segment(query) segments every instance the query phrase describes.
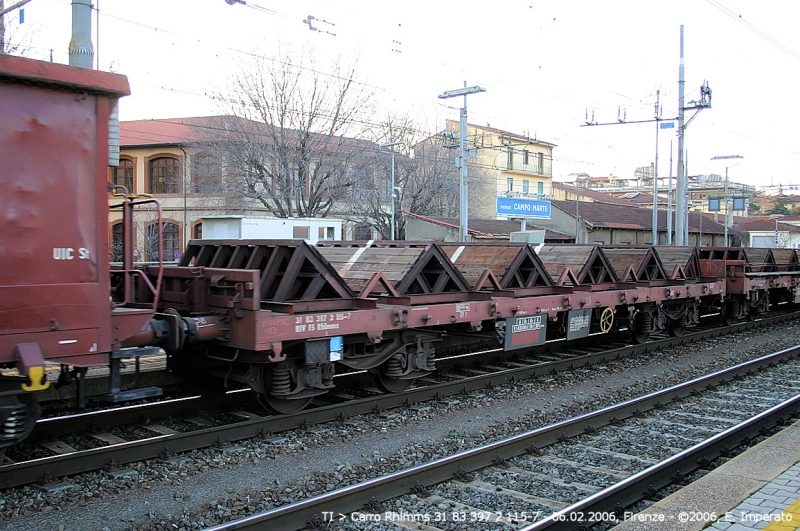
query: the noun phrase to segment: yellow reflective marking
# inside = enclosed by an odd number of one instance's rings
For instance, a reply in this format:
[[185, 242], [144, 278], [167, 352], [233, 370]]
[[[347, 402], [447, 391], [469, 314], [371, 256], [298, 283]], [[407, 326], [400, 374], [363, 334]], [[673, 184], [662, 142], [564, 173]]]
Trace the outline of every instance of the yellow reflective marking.
[[35, 366], [30, 368], [28, 375], [31, 382], [31, 385], [23, 384], [21, 385], [22, 389], [29, 392], [36, 391], [40, 391], [49, 388], [50, 384], [45, 377], [45, 368], [42, 366]]
[[763, 528], [762, 531], [794, 531], [800, 527], [800, 499], [799, 499], [784, 510], [780, 517], [772, 521]]

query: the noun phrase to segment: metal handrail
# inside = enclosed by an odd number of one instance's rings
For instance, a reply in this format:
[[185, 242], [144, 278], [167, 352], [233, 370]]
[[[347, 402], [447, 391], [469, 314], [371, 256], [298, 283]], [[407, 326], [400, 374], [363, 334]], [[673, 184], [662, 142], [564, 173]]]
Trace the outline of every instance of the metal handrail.
[[[110, 205], [109, 209], [122, 207], [123, 215], [123, 268], [120, 272], [124, 275], [123, 280], [123, 302], [112, 302], [112, 308], [120, 308], [133, 303], [133, 276], [138, 276], [145, 284], [153, 296], [152, 311], [157, 309], [163, 276], [164, 265], [163, 254], [163, 220], [161, 204], [149, 194], [130, 194], [125, 186], [109, 183], [109, 187], [113, 197], [122, 197], [125, 201], [117, 205]], [[153, 203], [157, 210], [158, 270], [157, 281], [155, 287], [143, 271], [133, 267], [133, 212], [134, 206]], [[144, 200], [133, 201], [140, 198]]]

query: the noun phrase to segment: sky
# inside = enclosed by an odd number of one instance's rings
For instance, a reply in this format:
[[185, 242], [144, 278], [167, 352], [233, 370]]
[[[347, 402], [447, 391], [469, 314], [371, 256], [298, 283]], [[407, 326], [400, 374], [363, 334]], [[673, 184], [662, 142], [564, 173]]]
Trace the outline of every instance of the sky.
[[[439, 0], [391, 2], [382, 0], [247, 0], [247, 4], [228, 5], [225, 0], [95, 0], [97, 32], [93, 37], [99, 69], [127, 75], [133, 94], [120, 102], [120, 119], [129, 120], [203, 116], [225, 112], [216, 95], [227, 90], [235, 73], [252, 67], [255, 56], [270, 57], [279, 46], [312, 50], [322, 71], [337, 56], [357, 63], [362, 80], [376, 92], [379, 104], [417, 117], [431, 133], [443, 129], [446, 118], [456, 120], [463, 98], [441, 100], [438, 94], [467, 85], [482, 85], [487, 92], [468, 96], [469, 122], [527, 135], [555, 144], [553, 170], [555, 180], [569, 180], [572, 173], [633, 178], [637, 167], [651, 165], [658, 149], [658, 176], [669, 176], [671, 148], [674, 174], [677, 161], [677, 129], [657, 131], [655, 122], [585, 127], [585, 121], [609, 123], [654, 119], [656, 92], [660, 91], [661, 118], [677, 117], [681, 24], [684, 28], [685, 101], [699, 100], [704, 81], [712, 88], [712, 107], [699, 113], [685, 129], [688, 174], [725, 174], [727, 163], [730, 180], [758, 186], [800, 186], [800, 148], [795, 131], [800, 121], [800, 105], [793, 99], [800, 82], [800, 34], [794, 27], [800, 18], [800, 2], [789, 0], [501, 0], [489, 2]], [[71, 13], [70, 0], [33, 0], [27, 4], [22, 25], [17, 12], [6, 16], [7, 37], [28, 44], [27, 57], [67, 63]], [[743, 159], [710, 160], [716, 156], [740, 155]], [[305, 22], [312, 15], [314, 31]]]

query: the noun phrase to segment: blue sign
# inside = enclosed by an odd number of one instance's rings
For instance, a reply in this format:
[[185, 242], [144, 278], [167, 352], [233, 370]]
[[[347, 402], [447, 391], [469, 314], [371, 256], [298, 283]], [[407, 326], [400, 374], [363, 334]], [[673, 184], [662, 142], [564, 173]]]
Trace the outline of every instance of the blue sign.
[[329, 361], [341, 361], [343, 356], [343, 336], [335, 336], [330, 338], [329, 346], [330, 348]]
[[674, 122], [670, 122], [663, 122], [659, 124], [661, 129], [673, 129], [675, 125]]
[[543, 201], [513, 198], [503, 197], [497, 197], [496, 210], [497, 215], [512, 217], [538, 218], [549, 219], [551, 216], [551, 203], [548, 201]]

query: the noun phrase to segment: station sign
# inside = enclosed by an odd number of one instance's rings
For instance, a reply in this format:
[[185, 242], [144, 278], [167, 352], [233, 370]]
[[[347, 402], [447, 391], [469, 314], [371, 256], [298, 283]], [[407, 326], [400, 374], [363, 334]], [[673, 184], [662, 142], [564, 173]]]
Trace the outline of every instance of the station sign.
[[551, 205], [550, 201], [545, 201], [524, 199], [505, 197], [497, 197], [496, 212], [497, 216], [520, 217], [547, 219], [551, 219]]
[[547, 314], [508, 318], [506, 321], [504, 350], [510, 350], [544, 344], [546, 337]]
[[586, 337], [589, 335], [591, 321], [592, 309], [584, 309], [580, 310], [572, 310], [568, 312], [566, 336], [567, 340], [569, 340]]
[[667, 122], [663, 122], [659, 123], [660, 129], [673, 129], [675, 125], [673, 121], [669, 121]]

